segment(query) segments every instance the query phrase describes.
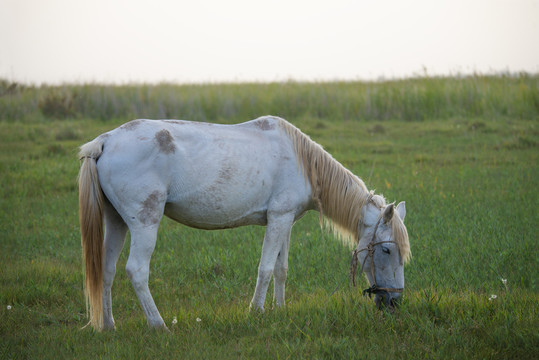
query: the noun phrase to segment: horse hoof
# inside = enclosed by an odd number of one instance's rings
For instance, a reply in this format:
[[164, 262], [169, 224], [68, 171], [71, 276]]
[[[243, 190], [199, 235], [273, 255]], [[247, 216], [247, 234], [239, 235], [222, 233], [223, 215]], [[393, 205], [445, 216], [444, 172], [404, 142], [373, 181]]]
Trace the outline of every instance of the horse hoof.
[[154, 330], [158, 332], [167, 333], [171, 333], [171, 332], [165, 324], [158, 326], [153, 327]]
[[265, 309], [262, 307], [258, 307], [251, 304], [249, 307], [249, 312], [252, 314], [263, 315], [265, 313]]

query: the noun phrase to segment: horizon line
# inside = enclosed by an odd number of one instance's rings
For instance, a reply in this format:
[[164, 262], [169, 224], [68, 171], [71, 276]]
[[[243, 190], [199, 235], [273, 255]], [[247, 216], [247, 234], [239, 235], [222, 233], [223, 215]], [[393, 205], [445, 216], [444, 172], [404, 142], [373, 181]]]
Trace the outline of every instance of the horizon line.
[[539, 75], [539, 67], [537, 71], [520, 70], [514, 71], [508, 69], [500, 70], [478, 71], [480, 70], [451, 72], [445, 73], [429, 73], [425, 67], [422, 73], [418, 72], [403, 76], [395, 75], [388, 76], [384, 75], [380, 75], [371, 78], [358, 76], [346, 78], [339, 77], [327, 78], [295, 78], [292, 76], [277, 78], [273, 80], [265, 79], [252, 79], [190, 80], [183, 81], [178, 79], [144, 80], [90, 80], [92, 79], [67, 81], [61, 80], [49, 82], [45, 81], [37, 82], [14, 79], [9, 76], [0, 76], [0, 82], [6, 82], [11, 85], [16, 84], [28, 87], [67, 86], [93, 85], [112, 86], [153, 86], [164, 85], [187, 86], [224, 85], [259, 84], [297, 83], [304, 84], [345, 83], [377, 83], [412, 80], [429, 79], [470, 78], [468, 77], [514, 77], [529, 76], [533, 77]]

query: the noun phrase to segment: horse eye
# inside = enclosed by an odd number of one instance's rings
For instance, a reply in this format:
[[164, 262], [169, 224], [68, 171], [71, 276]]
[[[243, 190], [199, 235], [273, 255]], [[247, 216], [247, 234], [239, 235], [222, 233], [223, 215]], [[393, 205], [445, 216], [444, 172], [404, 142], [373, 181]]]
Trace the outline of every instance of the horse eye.
[[382, 247], [382, 251], [387, 254], [390, 254], [390, 250], [386, 247]]

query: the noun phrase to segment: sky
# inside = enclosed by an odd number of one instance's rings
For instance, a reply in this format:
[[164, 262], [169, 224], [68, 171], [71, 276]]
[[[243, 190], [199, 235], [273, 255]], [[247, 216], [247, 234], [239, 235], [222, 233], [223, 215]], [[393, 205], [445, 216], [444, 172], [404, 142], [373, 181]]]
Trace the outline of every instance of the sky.
[[201, 83], [209, 82], [370, 80], [400, 78], [422, 75], [447, 75], [525, 71], [539, 74], [539, 0], [330, 0], [150, 0], [0, 0], [0, 78], [37, 85], [44, 83], [52, 84], [93, 82], [116, 83], [146, 82]]

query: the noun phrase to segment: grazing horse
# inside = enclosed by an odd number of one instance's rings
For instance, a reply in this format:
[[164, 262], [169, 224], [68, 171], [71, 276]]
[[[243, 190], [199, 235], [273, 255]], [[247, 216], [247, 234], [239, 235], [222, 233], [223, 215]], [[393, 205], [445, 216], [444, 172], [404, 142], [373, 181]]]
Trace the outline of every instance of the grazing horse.
[[383, 197], [368, 191], [363, 181], [346, 169], [320, 146], [287, 121], [278, 117], [266, 116], [240, 124], [224, 125], [172, 120], [134, 120], [100, 136], [80, 148], [79, 198], [81, 233], [85, 279], [85, 295], [91, 326], [98, 330], [115, 328], [112, 312], [111, 290], [117, 262], [128, 229], [132, 237], [126, 271], [145, 313], [149, 326], [167, 329], [148, 288], [150, 259], [156, 243], [158, 228], [163, 215], [183, 224], [200, 229], [222, 229], [250, 225], [266, 226], [256, 286], [250, 307], [263, 312], [266, 294], [272, 275], [274, 280], [274, 305], [284, 307], [290, 234], [293, 224], [309, 210], [317, 210], [327, 218], [334, 231], [357, 246], [353, 261], [361, 264], [371, 285], [367, 292], [376, 294], [374, 301], [391, 305], [399, 297], [404, 285], [403, 265], [410, 255], [408, 236], [403, 221], [406, 210], [403, 202], [396, 206], [386, 203]]

